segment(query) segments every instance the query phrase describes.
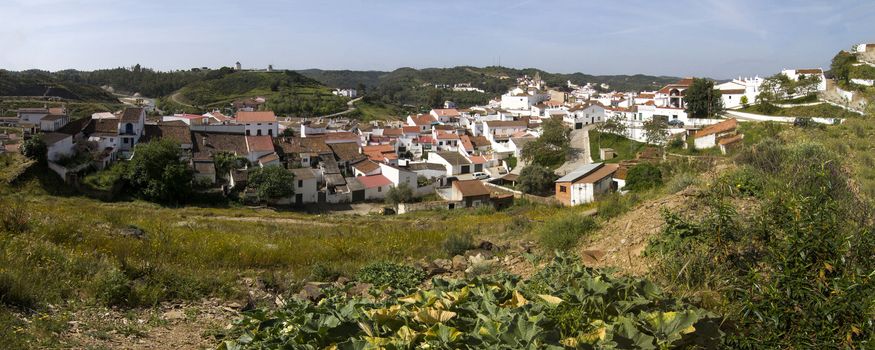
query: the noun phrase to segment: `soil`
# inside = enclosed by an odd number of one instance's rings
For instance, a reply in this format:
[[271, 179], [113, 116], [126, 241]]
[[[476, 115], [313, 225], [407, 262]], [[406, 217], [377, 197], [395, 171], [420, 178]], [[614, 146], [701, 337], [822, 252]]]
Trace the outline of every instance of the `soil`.
[[605, 224], [579, 246], [578, 252], [587, 266], [599, 268], [615, 268], [619, 273], [639, 276], [644, 275], [649, 269], [651, 263], [643, 254], [649, 240], [653, 236], [659, 233], [664, 222], [662, 215], [662, 210], [675, 211], [690, 211], [696, 201], [692, 200], [698, 193], [694, 187], [689, 187], [681, 192], [641, 203], [622, 215], [609, 221]]

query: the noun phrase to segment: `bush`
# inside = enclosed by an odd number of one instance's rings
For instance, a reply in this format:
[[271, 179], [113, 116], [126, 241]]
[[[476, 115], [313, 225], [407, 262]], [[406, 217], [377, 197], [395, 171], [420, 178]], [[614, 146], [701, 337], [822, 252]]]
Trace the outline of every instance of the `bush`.
[[95, 295], [98, 300], [109, 306], [123, 306], [128, 305], [132, 291], [130, 279], [125, 275], [123, 271], [116, 269], [111, 269], [100, 274], [96, 277], [95, 286]]
[[666, 191], [669, 193], [677, 193], [684, 190], [690, 186], [695, 185], [700, 183], [699, 177], [695, 174], [686, 172], [677, 174], [670, 179], [666, 185]]
[[412, 189], [406, 184], [398, 184], [400, 185], [390, 188], [388, 191], [385, 198], [385, 203], [391, 205], [396, 206], [400, 203], [411, 203], [414, 199], [414, 195]]
[[19, 198], [8, 198], [0, 201], [0, 228], [2, 228], [3, 232], [12, 233], [24, 233], [29, 227], [30, 219], [30, 215], [26, 207], [22, 202], [23, 198], [17, 197]]
[[284, 168], [277, 166], [270, 166], [263, 168], [257, 168], [250, 171], [247, 188], [254, 190], [259, 201], [266, 201], [278, 199], [291, 196], [294, 192], [294, 187], [295, 183], [294, 174]]
[[538, 232], [538, 236], [542, 246], [546, 249], [551, 250], [567, 250], [574, 247], [582, 236], [597, 229], [598, 225], [593, 218], [577, 213], [565, 214], [554, 220], [549, 221], [542, 226]]
[[605, 219], [610, 219], [621, 215], [629, 210], [637, 202], [638, 198], [633, 192], [626, 195], [623, 195], [619, 193], [612, 193], [603, 197], [598, 203], [598, 217]]
[[549, 193], [553, 190], [554, 182], [557, 178], [555, 174], [547, 168], [538, 164], [532, 164], [523, 168], [520, 173], [518, 186], [520, 191], [531, 194], [545, 194]]
[[661, 172], [659, 168], [649, 163], [642, 163], [632, 167], [628, 172], [626, 185], [623, 189], [631, 191], [641, 191], [661, 186], [663, 182]]
[[328, 282], [337, 280], [341, 275], [339, 271], [331, 266], [320, 262], [314, 264], [311, 268], [310, 277], [312, 281], [319, 281]]
[[424, 272], [417, 268], [401, 264], [386, 262], [380, 262], [368, 265], [364, 267], [359, 271], [357, 276], [359, 281], [373, 284], [378, 287], [383, 287], [387, 286], [397, 290], [407, 291], [419, 286], [426, 276]]
[[449, 256], [453, 256], [462, 254], [474, 246], [473, 236], [469, 233], [454, 233], [449, 236], [444, 240], [443, 245], [443, 249]]

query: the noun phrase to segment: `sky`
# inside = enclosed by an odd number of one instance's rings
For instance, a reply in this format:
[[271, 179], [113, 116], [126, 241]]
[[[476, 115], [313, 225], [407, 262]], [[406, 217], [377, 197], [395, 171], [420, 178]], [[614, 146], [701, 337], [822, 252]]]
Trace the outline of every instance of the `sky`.
[[0, 69], [88, 70], [136, 65], [163, 70], [231, 66], [239, 60], [245, 68], [308, 69], [393, 70], [404, 66], [413, 68], [498, 65], [519, 68], [533, 67], [561, 73], [670, 75], [721, 78], [773, 74], [784, 68], [827, 67], [835, 53], [856, 43], [875, 42], [875, 0], [794, 1], [790, 0], [675, 0], [671, 1], [603, 0], [487, 0], [335, 0], [331, 1], [227, 0], [0, 0]]

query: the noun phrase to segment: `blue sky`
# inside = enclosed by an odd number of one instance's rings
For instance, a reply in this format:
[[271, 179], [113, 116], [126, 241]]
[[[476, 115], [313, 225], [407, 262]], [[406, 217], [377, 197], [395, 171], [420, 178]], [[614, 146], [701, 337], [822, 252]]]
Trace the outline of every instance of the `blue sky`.
[[54, 70], [69, 68], [96, 69], [138, 64], [163, 70], [228, 66], [239, 60], [247, 67], [308, 68], [367, 70], [390, 70], [400, 67], [448, 67], [460, 65], [486, 66], [498, 63], [516, 68], [535, 67], [555, 72], [582, 72], [594, 74], [644, 74], [725, 78], [741, 75], [771, 74], [785, 67], [825, 67], [836, 52], [859, 42], [875, 42], [875, 0], [808, 1], [710, 0], [639, 1], [535, 0], [480, 1], [466, 0], [337, 0], [333, 1], [125, 0], [0, 0], [0, 68], [14, 70], [36, 68]]

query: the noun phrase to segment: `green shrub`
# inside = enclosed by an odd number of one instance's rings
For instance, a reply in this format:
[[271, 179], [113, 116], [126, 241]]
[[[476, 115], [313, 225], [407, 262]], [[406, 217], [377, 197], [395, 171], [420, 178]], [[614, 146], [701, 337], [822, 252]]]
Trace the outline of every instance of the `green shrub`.
[[443, 244], [443, 248], [446, 253], [450, 256], [461, 255], [474, 246], [474, 242], [472, 234], [466, 232], [464, 233], [455, 233], [450, 235], [444, 240]]
[[339, 271], [330, 265], [318, 262], [311, 267], [310, 278], [313, 281], [319, 281], [328, 282], [337, 280], [341, 275]]
[[401, 264], [386, 262], [378, 262], [366, 266], [359, 271], [357, 275], [358, 280], [363, 282], [370, 283], [376, 286], [381, 287], [387, 286], [397, 290], [407, 291], [420, 285], [426, 276], [424, 272], [417, 268]]
[[637, 200], [637, 196], [633, 193], [625, 195], [618, 193], [611, 193], [601, 198], [598, 203], [598, 216], [603, 219], [609, 219], [617, 217], [628, 211], [633, 206]]
[[543, 248], [550, 250], [567, 250], [574, 247], [582, 236], [597, 229], [598, 225], [593, 218], [579, 213], [568, 213], [561, 216], [546, 223], [539, 229], [538, 234], [539, 240]]
[[661, 186], [663, 182], [662, 178], [662, 174], [659, 168], [649, 163], [641, 163], [630, 168], [627, 175], [627, 181], [624, 190], [635, 191], [641, 191]]
[[28, 230], [30, 223], [30, 215], [21, 197], [13, 197], [0, 200], [0, 228], [4, 232], [16, 234], [17, 233], [22, 233]]
[[680, 192], [693, 185], [696, 185], [700, 183], [700, 181], [697, 175], [692, 173], [680, 173], [675, 175], [670, 179], [666, 185], [666, 191], [669, 193], [676, 193]]
[[129, 278], [121, 270], [115, 269], [111, 269], [96, 276], [94, 289], [96, 298], [108, 306], [124, 306], [129, 304], [132, 291], [131, 282]]

